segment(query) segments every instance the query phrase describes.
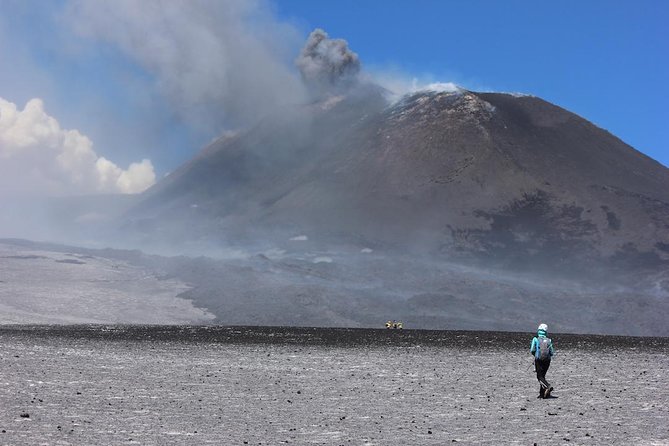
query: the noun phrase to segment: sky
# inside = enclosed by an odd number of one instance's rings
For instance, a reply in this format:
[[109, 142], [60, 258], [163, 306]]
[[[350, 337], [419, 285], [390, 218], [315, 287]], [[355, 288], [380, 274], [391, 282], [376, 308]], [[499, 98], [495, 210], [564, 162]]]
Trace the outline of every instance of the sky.
[[247, 126], [278, 107], [298, 103], [308, 98], [294, 62], [312, 29], [323, 28], [331, 37], [344, 39], [359, 58], [361, 69], [372, 79], [401, 93], [417, 85], [450, 81], [470, 90], [532, 93], [582, 116], [669, 167], [669, 85], [669, 2], [659, 0], [534, 2], [526, 1], [368, 0], [364, 1], [252, 0], [118, 0], [113, 2], [93, 0], [0, 0], [0, 193], [68, 194], [140, 192], [180, 165], [221, 134]]
[[611, 132], [640, 151], [669, 166], [669, 18], [669, 2], [662, 0], [624, 1], [620, 0], [588, 1], [569, 0], [557, 2], [533, 1], [464, 1], [420, 0], [416, 1], [344, 0], [328, 3], [305, 0], [286, 0], [276, 3], [280, 17], [294, 21], [303, 29], [322, 27], [331, 35], [345, 38], [367, 68], [382, 71], [394, 69], [416, 77], [456, 83], [470, 89], [529, 93], [543, 98], [578, 114]]

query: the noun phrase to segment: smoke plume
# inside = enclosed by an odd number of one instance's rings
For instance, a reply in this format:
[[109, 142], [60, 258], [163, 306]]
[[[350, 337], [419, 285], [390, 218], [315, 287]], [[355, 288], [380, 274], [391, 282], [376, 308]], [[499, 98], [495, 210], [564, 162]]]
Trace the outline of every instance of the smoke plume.
[[292, 48], [299, 46], [299, 32], [290, 25], [282, 23], [274, 17], [269, 6], [261, 0], [201, 0], [164, 2], [157, 0], [120, 0], [112, 2], [100, 0], [72, 0], [67, 17], [73, 29], [81, 36], [110, 44], [155, 78], [158, 93], [168, 98], [176, 114], [189, 125], [211, 136], [225, 129], [247, 125], [279, 106], [303, 102], [304, 89], [290, 62], [294, 54]]
[[340, 39], [330, 39], [327, 33], [321, 29], [315, 29], [309, 36], [305, 45], [296, 61], [304, 82], [313, 93], [320, 95], [330, 92], [336, 92], [345, 89], [358, 81], [358, 76], [360, 72], [360, 62], [357, 54], [349, 49], [347, 41]]

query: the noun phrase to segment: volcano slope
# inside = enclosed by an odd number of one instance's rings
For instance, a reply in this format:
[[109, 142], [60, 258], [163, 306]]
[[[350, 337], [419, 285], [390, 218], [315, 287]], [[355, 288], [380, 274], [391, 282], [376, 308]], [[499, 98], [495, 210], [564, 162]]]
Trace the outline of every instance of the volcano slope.
[[379, 89], [360, 87], [346, 95], [336, 96], [268, 118], [249, 130], [223, 137], [144, 194], [139, 203], [123, 217], [121, 234], [137, 246], [215, 255], [225, 248], [243, 252], [247, 263], [217, 263], [212, 276], [196, 268], [216, 262], [198, 261], [174, 274], [196, 285], [189, 298], [214, 312], [225, 323], [370, 326], [385, 318], [414, 318], [417, 327], [479, 328], [482, 323], [493, 329], [526, 329], [530, 320], [545, 316], [557, 318], [565, 331], [652, 334], [669, 304], [669, 170], [606, 132], [574, 114], [538, 98], [497, 93], [423, 91], [390, 103]]
[[353, 243], [412, 251], [450, 258], [469, 258], [507, 268], [556, 269], [573, 273], [601, 265], [628, 270], [666, 266], [669, 258], [669, 170], [603, 130], [573, 114], [535, 97], [462, 91], [418, 93], [389, 105], [377, 90], [365, 90], [361, 93], [332, 98], [265, 121], [248, 131], [219, 140], [146, 194], [145, 200], [128, 215], [128, 227], [144, 228], [147, 237], [160, 239], [162, 233], [175, 234], [178, 240], [216, 239], [234, 244], [263, 240], [284, 240], [299, 233], [329, 246]]

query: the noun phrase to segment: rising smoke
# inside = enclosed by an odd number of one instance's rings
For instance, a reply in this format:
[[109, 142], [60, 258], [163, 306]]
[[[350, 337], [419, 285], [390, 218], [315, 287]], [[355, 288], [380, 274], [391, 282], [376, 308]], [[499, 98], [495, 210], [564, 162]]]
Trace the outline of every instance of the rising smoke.
[[325, 93], [332, 92], [338, 92], [348, 88], [358, 82], [361, 67], [358, 55], [349, 49], [347, 41], [340, 39], [330, 39], [327, 33], [321, 29], [315, 29], [309, 36], [296, 62], [303, 80], [312, 93], [321, 96]]
[[[314, 30], [304, 45], [303, 33], [292, 25], [277, 18], [269, 2], [262, 0], [194, 1], [122, 0], [112, 3], [99, 0], [65, 0], [63, 9], [51, 8], [59, 17], [54, 23], [66, 37], [63, 52], [54, 54], [67, 62], [86, 66], [88, 53], [76, 49], [84, 46], [102, 54], [113, 54], [113, 60], [131, 63], [137, 69], [124, 71], [124, 76], [138, 76], [125, 82], [130, 92], [147, 85], [151, 91], [138, 97], [129, 92], [145, 112], [157, 111], [146, 118], [145, 132], [159, 133], [168, 126], [173, 126], [175, 117], [202, 140], [211, 139], [232, 129], [249, 127], [267, 115], [309, 102], [328, 93], [340, 93], [358, 81], [361, 69], [359, 59], [343, 39], [330, 39], [322, 29]], [[72, 128], [62, 128], [56, 117], [46, 113], [42, 99], [29, 101], [24, 110], [6, 99], [0, 121], [0, 168], [2, 191], [6, 197], [26, 193], [36, 197], [109, 193], [138, 193], [152, 185], [157, 177], [153, 165], [162, 165], [160, 158], [132, 163], [125, 169], [113, 162], [114, 153], [97, 154], [92, 143], [115, 151], [114, 143]], [[49, 108], [75, 110], [76, 103], [58, 104], [49, 96]], [[153, 120], [165, 119], [164, 106], [170, 105], [169, 121], [162, 125]], [[29, 53], [16, 50], [10, 54], [12, 58]], [[21, 11], [39, 9], [29, 3]], [[36, 86], [25, 85], [23, 89], [30, 93]], [[199, 147], [184, 147], [184, 151], [195, 151]], [[114, 122], [121, 132], [123, 124]], [[126, 132], [130, 134], [138, 130], [134, 127]], [[39, 72], [36, 66], [26, 71]]]
[[265, 2], [233, 0], [220, 2], [206, 0], [161, 2], [157, 0], [136, 1], [122, 0], [115, 2], [72, 0], [69, 10], [69, 21], [80, 36], [112, 44], [155, 78], [155, 84], [161, 94], [167, 97], [178, 115], [190, 125], [207, 132], [219, 132], [232, 127], [247, 126], [280, 107], [304, 103], [310, 97], [320, 97], [328, 93], [339, 93], [357, 83], [362, 66], [357, 54], [350, 50], [345, 39], [331, 39], [325, 31], [318, 29], [311, 32], [298, 58], [293, 62], [295, 50], [300, 44], [300, 32], [292, 26], [278, 20]]
[[185, 1], [123, 0], [112, 2], [93, 0], [71, 0], [68, 10], [68, 22], [79, 36], [98, 42], [110, 44], [152, 77], [157, 93], [167, 98], [175, 114], [191, 127], [212, 137], [226, 129], [249, 125], [279, 107], [304, 102], [305, 90], [291, 62], [294, 55], [294, 48], [299, 46], [300, 34], [293, 26], [281, 22], [274, 17], [270, 7], [264, 1], [228, 0], [224, 1], [202, 0]]
[[[151, 121], [164, 119], [164, 105], [169, 104], [171, 118], [176, 117], [203, 140], [212, 139], [232, 129], [252, 126], [261, 118], [314, 100], [325, 99], [324, 107], [336, 103], [342, 93], [371, 79], [362, 72], [360, 59], [344, 39], [331, 39], [324, 30], [316, 29], [310, 33], [305, 43], [300, 30], [278, 18], [266, 0], [230, 0], [222, 2], [212, 0], [174, 1], [147, 0], [143, 1], [121, 0], [112, 3], [99, 0], [66, 0], [56, 25], [73, 41], [103, 53], [114, 53], [113, 60], [129, 62], [137, 68], [123, 73], [138, 77], [127, 82], [129, 90], [137, 89], [137, 85], [148, 86], [151, 92], [137, 99], [148, 114], [144, 131], [159, 133], [174, 124], [172, 119], [162, 125]], [[99, 155], [93, 149], [93, 144], [115, 150], [113, 142], [98, 140], [94, 134], [90, 138], [82, 132], [62, 128], [55, 117], [45, 114], [42, 101], [36, 100], [22, 111], [9, 101], [4, 104], [14, 112], [3, 112], [2, 154], [5, 183], [3, 189], [6, 193], [27, 192], [36, 195], [52, 195], [141, 192], [156, 181], [153, 165], [161, 166], [160, 152], [152, 150], [157, 159], [132, 163], [125, 169], [113, 162], [114, 153]], [[64, 55], [85, 67], [86, 55], [75, 50]], [[20, 133], [31, 136], [30, 144], [18, 141], [13, 137]], [[12, 116], [23, 117], [21, 126], [6, 124]], [[199, 147], [184, 147], [184, 151], [195, 151]], [[66, 108], [71, 110], [77, 105], [68, 103]], [[58, 109], [51, 98], [48, 105]]]

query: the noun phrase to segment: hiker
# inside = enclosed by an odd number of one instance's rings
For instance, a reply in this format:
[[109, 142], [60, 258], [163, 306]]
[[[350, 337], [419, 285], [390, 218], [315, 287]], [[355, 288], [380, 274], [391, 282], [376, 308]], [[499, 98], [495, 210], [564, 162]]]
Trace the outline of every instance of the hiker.
[[530, 352], [535, 356], [535, 368], [540, 387], [539, 398], [549, 398], [553, 388], [546, 380], [545, 377], [551, 362], [551, 358], [554, 354], [554, 351], [551, 339], [547, 337], [548, 326], [543, 323], [538, 326], [537, 336], [533, 338], [531, 345]]

